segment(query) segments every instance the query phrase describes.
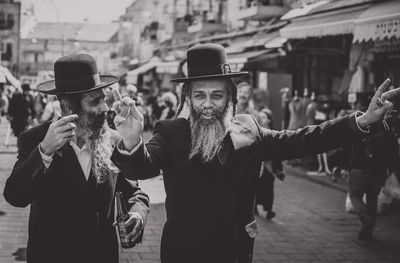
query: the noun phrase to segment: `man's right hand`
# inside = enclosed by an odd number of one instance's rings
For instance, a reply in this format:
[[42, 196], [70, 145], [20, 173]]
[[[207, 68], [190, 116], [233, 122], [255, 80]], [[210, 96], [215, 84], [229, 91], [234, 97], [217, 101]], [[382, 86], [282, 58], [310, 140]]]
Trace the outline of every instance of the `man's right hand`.
[[144, 123], [144, 119], [142, 113], [136, 108], [135, 101], [127, 97], [122, 98], [118, 90], [118, 87], [114, 87], [112, 90], [113, 95], [116, 102], [114, 105], [117, 114], [114, 119], [115, 126], [123, 141], [124, 146], [125, 150], [130, 151], [139, 143], [143, 132]]
[[51, 123], [44, 139], [40, 145], [40, 149], [44, 155], [50, 156], [54, 154], [58, 150], [71, 140], [75, 134], [76, 125], [73, 122], [78, 119], [78, 115], [73, 114], [61, 118]]

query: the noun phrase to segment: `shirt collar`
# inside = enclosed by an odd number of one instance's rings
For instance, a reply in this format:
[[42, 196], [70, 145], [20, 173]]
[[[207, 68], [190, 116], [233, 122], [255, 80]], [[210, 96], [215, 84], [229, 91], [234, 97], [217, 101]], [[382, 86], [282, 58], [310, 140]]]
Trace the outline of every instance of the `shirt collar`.
[[72, 148], [73, 148], [75, 152], [80, 152], [87, 151], [88, 149], [87, 145], [85, 142], [84, 145], [83, 144], [82, 148], [79, 148], [75, 142], [71, 141], [70, 140], [70, 144]]

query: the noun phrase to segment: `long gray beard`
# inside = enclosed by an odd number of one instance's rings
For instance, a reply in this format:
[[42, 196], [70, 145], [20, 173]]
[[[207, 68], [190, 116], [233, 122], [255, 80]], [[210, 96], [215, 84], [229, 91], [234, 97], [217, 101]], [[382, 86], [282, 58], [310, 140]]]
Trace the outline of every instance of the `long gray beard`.
[[111, 156], [117, 141], [112, 141], [111, 136], [110, 128], [105, 124], [103, 129], [98, 139], [90, 141], [90, 149], [92, 160], [92, 164], [91, 166], [92, 172], [95, 177], [98, 184], [102, 183], [108, 180], [109, 177], [114, 176], [120, 172], [120, 171], [111, 160]]
[[[91, 125], [87, 122], [85, 126], [81, 123], [77, 125], [77, 134], [81, 134], [84, 138], [85, 142], [88, 147], [91, 154], [91, 158], [92, 162], [91, 169], [92, 174], [94, 175], [98, 184], [104, 183], [110, 177], [116, 175], [120, 171], [111, 160], [111, 156], [117, 141], [112, 141], [111, 130], [105, 122], [101, 128], [98, 123], [96, 128], [95, 125]], [[83, 121], [84, 123], [87, 119]]]
[[189, 160], [191, 160], [198, 155], [202, 163], [208, 163], [212, 161], [216, 156], [218, 152], [219, 147], [223, 140], [225, 135], [225, 121], [233, 116], [229, 113], [232, 107], [227, 107], [222, 115], [223, 116], [216, 116], [211, 119], [203, 119], [196, 114], [192, 107], [189, 120], [190, 124], [191, 136], [191, 147], [189, 155]]

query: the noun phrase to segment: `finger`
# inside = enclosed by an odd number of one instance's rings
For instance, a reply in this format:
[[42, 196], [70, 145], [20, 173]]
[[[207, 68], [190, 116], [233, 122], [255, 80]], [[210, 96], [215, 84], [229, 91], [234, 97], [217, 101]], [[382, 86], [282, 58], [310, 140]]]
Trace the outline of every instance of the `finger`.
[[140, 112], [136, 106], [136, 102], [134, 100], [130, 107], [130, 115], [132, 115], [135, 119], [136, 117], [136, 119], [140, 117], [141, 113]]
[[125, 118], [129, 115], [130, 109], [130, 105], [128, 105], [122, 104], [120, 107], [120, 111], [119, 115], [124, 118]]
[[123, 117], [119, 115], [116, 115], [114, 119], [114, 123], [116, 127], [120, 126], [122, 123], [126, 121], [126, 118]]
[[389, 111], [393, 109], [394, 105], [392, 102], [386, 100], [384, 103], [383, 107], [382, 107], [385, 111], [385, 112]]
[[381, 97], [385, 90], [387, 90], [387, 89], [390, 85], [390, 79], [386, 79], [378, 88], [374, 96], [377, 97]]
[[123, 104], [129, 106], [134, 102], [132, 99], [126, 96], [122, 99]]
[[[134, 223], [134, 227], [133, 227], [132, 231], [127, 234], [127, 237], [132, 240], [133, 238], [133, 240], [137, 238], [139, 236], [142, 229], [142, 224], [140, 220], [136, 218], [133, 218]], [[126, 223], [127, 223], [130, 221], [128, 220]]]
[[242, 128], [241, 130], [240, 124], [234, 123], [232, 122], [228, 124], [227, 131], [239, 134], [240, 132], [241, 134]]
[[58, 120], [62, 117], [61, 112], [57, 111], [55, 111], [56, 118], [54, 119], [57, 120]]
[[116, 103], [115, 101], [112, 107], [114, 111], [118, 114], [120, 114], [121, 110], [120, 107], [122, 103], [121, 101], [117, 101]]
[[116, 86], [112, 88], [112, 93], [115, 101], [122, 101], [122, 98], [120, 94], [118, 86]]
[[386, 92], [382, 94], [382, 97], [381, 97], [383, 101], [384, 101], [393, 97], [400, 95], [400, 86], [399, 88], [393, 89]]
[[68, 130], [67, 130], [63, 132], [61, 132], [58, 134], [58, 138], [62, 138], [71, 137], [75, 135], [75, 131], [74, 129], [70, 130], [72, 129]]
[[73, 114], [71, 115], [65, 116], [58, 120], [55, 124], [56, 126], [60, 126], [66, 124], [66, 123], [74, 121], [78, 119], [78, 115], [77, 114]]
[[57, 131], [61, 133], [71, 130], [72, 130], [76, 129], [76, 125], [74, 123], [70, 122], [68, 123], [67, 123], [57, 128], [59, 129]]

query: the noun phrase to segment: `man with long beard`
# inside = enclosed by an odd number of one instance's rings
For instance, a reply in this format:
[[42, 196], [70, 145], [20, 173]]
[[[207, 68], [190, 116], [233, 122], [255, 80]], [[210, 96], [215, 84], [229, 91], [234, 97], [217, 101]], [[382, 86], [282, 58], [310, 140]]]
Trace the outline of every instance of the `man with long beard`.
[[184, 83], [178, 117], [185, 104], [189, 109], [189, 117], [162, 121], [155, 124], [154, 135], [146, 144], [142, 144], [143, 117], [137, 110], [133, 101], [124, 98], [119, 104], [114, 122], [122, 138], [113, 154], [112, 159], [129, 179], [145, 179], [158, 176], [162, 168], [166, 193], [166, 204], [167, 220], [164, 227], [161, 243], [161, 262], [166, 263], [247, 263], [252, 261], [254, 239], [257, 234], [257, 228], [254, 216], [255, 193], [262, 161], [296, 158], [324, 151], [352, 143], [366, 136], [368, 126], [380, 120], [393, 105], [388, 99], [400, 93], [400, 88], [384, 93], [388, 80], [379, 88], [366, 113], [359, 113], [295, 131], [274, 131], [261, 128], [251, 115], [239, 114], [235, 116], [236, 88], [231, 79], [247, 74], [243, 72], [234, 73], [230, 70], [223, 46], [215, 44], [201, 44], [190, 48], [187, 52], [188, 77], [173, 80]]
[[99, 76], [94, 59], [88, 55], [72, 55], [60, 58], [54, 65], [55, 81], [44, 82], [37, 87], [39, 91], [57, 96], [60, 102], [63, 117], [52, 122], [48, 122], [31, 129], [20, 135], [18, 147], [18, 159], [4, 189], [4, 196], [9, 203], [18, 207], [25, 207], [31, 205], [27, 259], [28, 263], [75, 262], [118, 263], [119, 252], [116, 231], [114, 225], [114, 194], [118, 191], [122, 192], [129, 208], [130, 217], [125, 224], [128, 231], [128, 237], [135, 243], [141, 242], [143, 228], [148, 212], [148, 196], [139, 189], [136, 181], [127, 181], [120, 171], [110, 160], [114, 147], [119, 137], [105, 123], [107, 107], [104, 101], [105, 96], [102, 89], [116, 82], [118, 78], [111, 76]]

